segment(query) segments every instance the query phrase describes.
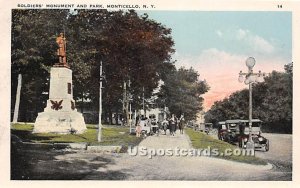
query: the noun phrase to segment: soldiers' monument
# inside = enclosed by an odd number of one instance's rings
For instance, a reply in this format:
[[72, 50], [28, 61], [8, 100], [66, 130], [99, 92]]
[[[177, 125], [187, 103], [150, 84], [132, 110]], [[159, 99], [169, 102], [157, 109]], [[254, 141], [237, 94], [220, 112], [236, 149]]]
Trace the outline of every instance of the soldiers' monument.
[[82, 114], [78, 112], [75, 107], [75, 102], [73, 98], [72, 75], [72, 71], [68, 65], [66, 59], [66, 39], [63, 33], [62, 33], [57, 37], [56, 42], [58, 46], [57, 54], [59, 59], [59, 63], [57, 63], [51, 68], [50, 77], [50, 81], [49, 98], [47, 101], [47, 105], [43, 112], [39, 113], [35, 123], [33, 133], [52, 133], [65, 134], [74, 133], [78, 134], [82, 133], [86, 130], [86, 126]]

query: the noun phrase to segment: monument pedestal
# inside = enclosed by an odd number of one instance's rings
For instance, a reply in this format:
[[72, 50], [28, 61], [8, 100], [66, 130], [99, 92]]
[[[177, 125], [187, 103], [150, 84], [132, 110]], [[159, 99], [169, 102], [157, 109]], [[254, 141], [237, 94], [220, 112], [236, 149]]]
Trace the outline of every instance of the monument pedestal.
[[68, 68], [64, 67], [52, 67], [50, 74], [50, 79], [49, 100], [47, 100], [47, 105], [43, 112], [39, 113], [35, 123], [33, 133], [52, 133], [65, 134], [74, 133], [78, 134], [82, 133], [86, 130], [86, 126], [82, 114], [78, 112], [75, 106], [75, 102], [73, 99], [72, 74], [72, 71]]

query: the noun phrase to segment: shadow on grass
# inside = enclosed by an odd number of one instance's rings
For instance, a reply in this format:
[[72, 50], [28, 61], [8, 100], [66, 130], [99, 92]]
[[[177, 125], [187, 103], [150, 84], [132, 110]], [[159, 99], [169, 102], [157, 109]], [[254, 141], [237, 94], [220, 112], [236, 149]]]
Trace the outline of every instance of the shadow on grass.
[[[69, 140], [64, 141], [61, 139], [56, 141], [55, 138], [57, 138], [65, 136], [66, 135], [47, 135], [33, 134], [32, 131], [28, 130], [13, 130], [12, 128], [11, 133], [13, 135], [15, 135], [22, 139], [23, 141], [28, 142], [35, 142], [48, 143], [52, 142], [55, 143], [59, 142], [60, 143], [68, 143], [73, 142], [75, 141]], [[77, 140], [76, 137], [79, 138], [83, 142], [87, 141], [89, 140], [85, 137], [81, 135], [77, 134], [71, 134], [72, 138], [73, 137], [75, 138], [72, 140]]]
[[34, 134], [32, 134], [32, 131], [24, 130], [11, 130], [11, 134], [18, 136], [20, 138], [24, 141], [32, 142], [30, 141], [34, 140], [39, 141], [46, 140], [50, 140], [55, 137], [53, 136], [47, 136], [49, 137], [43, 136], [38, 136]]
[[54, 150], [51, 146], [47, 145], [42, 146], [40, 145], [25, 145], [18, 143], [20, 144], [12, 144], [11, 151], [11, 179], [14, 180], [77, 180], [86, 179], [109, 180], [124, 180], [128, 175], [121, 171], [112, 171], [106, 170], [98, 171], [99, 168], [103, 169], [107, 169], [107, 166], [115, 164], [112, 156], [100, 156], [96, 154], [89, 154], [88, 156], [82, 155], [77, 156], [77, 153], [63, 150]]
[[33, 134], [31, 130], [11, 129], [11, 135], [15, 135], [23, 141], [27, 142], [42, 143], [79, 143], [84, 142], [89, 144], [87, 145], [105, 145], [103, 146], [112, 145], [125, 146], [123, 151], [127, 151], [126, 148], [130, 145], [134, 146], [139, 144], [143, 138], [138, 138], [134, 135], [129, 135], [131, 134], [127, 133], [126, 134], [127, 128], [107, 128], [103, 129], [102, 136], [102, 141], [100, 142], [97, 141], [97, 133], [95, 129], [89, 128], [85, 133], [81, 134], [69, 134], [63, 135], [47, 133], [43, 134]]

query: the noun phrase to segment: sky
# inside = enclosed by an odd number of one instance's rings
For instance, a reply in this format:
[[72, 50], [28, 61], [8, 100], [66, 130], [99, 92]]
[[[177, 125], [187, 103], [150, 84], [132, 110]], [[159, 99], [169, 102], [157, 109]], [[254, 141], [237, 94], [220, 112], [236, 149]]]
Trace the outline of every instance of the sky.
[[148, 11], [149, 18], [161, 23], [168, 28], [172, 29], [172, 37], [175, 43], [175, 52], [172, 57], [176, 62], [176, 67], [184, 66], [186, 68], [192, 67], [197, 70], [200, 75], [200, 80], [206, 80], [210, 87], [209, 91], [203, 95], [205, 111], [209, 109], [215, 101], [224, 99], [229, 96], [232, 92], [249, 87], [247, 85], [238, 82], [238, 74], [241, 69], [244, 73], [248, 71], [245, 62], [248, 57], [254, 57], [256, 61], [253, 71], [256, 72], [261, 71], [269, 74], [273, 70], [284, 71], [284, 65], [288, 63], [292, 62], [292, 16], [291, 12], [283, 12], [245, 11], [241, 12], [233, 11], [217, 11]]

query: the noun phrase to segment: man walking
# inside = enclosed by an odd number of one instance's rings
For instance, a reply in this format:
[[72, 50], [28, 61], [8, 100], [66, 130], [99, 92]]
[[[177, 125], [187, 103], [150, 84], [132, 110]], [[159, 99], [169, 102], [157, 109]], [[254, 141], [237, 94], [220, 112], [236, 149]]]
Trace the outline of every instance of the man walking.
[[174, 133], [175, 135], [176, 127], [176, 118], [174, 114], [173, 113], [169, 121], [170, 127], [170, 135], [175, 136]]

